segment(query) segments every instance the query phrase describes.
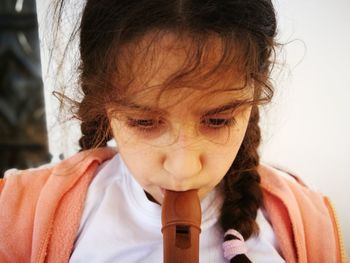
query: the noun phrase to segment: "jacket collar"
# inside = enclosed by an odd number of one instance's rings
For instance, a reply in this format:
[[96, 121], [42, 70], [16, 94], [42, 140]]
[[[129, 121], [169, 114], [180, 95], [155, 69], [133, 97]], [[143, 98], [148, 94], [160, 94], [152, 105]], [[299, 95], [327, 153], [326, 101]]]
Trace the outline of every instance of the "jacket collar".
[[[80, 221], [80, 217], [83, 209], [83, 204], [88, 186], [95, 174], [97, 167], [104, 161], [113, 157], [116, 153], [116, 149], [110, 148], [99, 148], [81, 152], [65, 160], [54, 166], [51, 174], [41, 192], [38, 200], [35, 214], [33, 234], [32, 262], [62, 262], [69, 257]], [[65, 224], [68, 220], [72, 224]], [[75, 188], [78, 183], [81, 187]]]

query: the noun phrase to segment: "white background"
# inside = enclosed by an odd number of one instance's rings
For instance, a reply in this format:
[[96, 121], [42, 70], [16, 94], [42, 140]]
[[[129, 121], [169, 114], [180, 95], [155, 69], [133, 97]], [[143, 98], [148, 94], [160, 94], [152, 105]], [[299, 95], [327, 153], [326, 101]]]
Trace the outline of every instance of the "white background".
[[263, 158], [269, 162], [283, 167], [301, 176], [306, 182], [315, 186], [323, 192], [331, 197], [337, 211], [342, 228], [348, 254], [350, 254], [350, 211], [349, 207], [350, 195], [350, 101], [350, 1], [344, 0], [327, 1], [323, 0], [281, 0], [275, 1], [279, 22], [279, 38], [281, 42], [293, 41], [285, 47], [284, 54], [279, 59], [287, 63], [275, 77], [277, 81], [276, 86], [277, 92], [274, 103], [266, 111], [266, 117], [263, 122], [264, 132], [264, 144], [262, 148]]
[[[350, 0], [344, 0], [328, 1], [324, 0], [275, 0], [279, 24], [279, 33], [278, 42], [286, 43], [283, 52], [279, 52], [278, 59], [279, 63], [274, 74], [276, 93], [273, 102], [263, 110], [262, 124], [263, 132], [263, 144], [261, 148], [262, 157], [265, 162], [284, 168], [299, 175], [308, 183], [316, 187], [331, 197], [336, 208], [341, 225], [347, 253], [350, 254], [350, 214], [348, 206], [350, 199], [350, 102]], [[45, 31], [50, 23], [45, 13], [47, 5], [49, 1], [37, 0], [42, 62], [45, 90], [50, 149], [56, 162], [60, 153], [70, 155], [77, 150], [77, 140], [79, 136], [79, 127], [77, 123], [69, 122], [59, 125], [57, 119], [58, 105], [57, 100], [52, 97], [52, 90], [56, 76], [52, 65], [48, 72], [48, 49], [51, 45], [47, 40], [49, 31]], [[73, 13], [70, 18], [77, 17], [79, 12], [76, 7], [69, 10]], [[62, 37], [62, 44], [68, 35], [68, 29]], [[69, 64], [66, 69], [68, 76], [72, 73]]]

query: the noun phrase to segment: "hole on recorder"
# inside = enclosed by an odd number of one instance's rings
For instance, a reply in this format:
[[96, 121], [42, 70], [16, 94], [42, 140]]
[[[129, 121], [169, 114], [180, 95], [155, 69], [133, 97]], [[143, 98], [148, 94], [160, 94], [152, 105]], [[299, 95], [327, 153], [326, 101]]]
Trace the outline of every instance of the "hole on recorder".
[[175, 243], [176, 247], [183, 249], [186, 249], [190, 247], [191, 245], [190, 231], [190, 227], [187, 225], [176, 225], [176, 241]]

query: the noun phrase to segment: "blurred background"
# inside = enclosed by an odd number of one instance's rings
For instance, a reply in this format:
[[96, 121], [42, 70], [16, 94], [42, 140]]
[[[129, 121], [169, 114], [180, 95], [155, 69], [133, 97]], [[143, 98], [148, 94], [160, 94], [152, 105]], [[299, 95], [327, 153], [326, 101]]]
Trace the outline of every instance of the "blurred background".
[[[311, 186], [318, 189], [330, 197], [337, 211], [345, 242], [346, 251], [350, 255], [350, 214], [348, 206], [350, 179], [350, 85], [347, 79], [350, 75], [350, 2], [346, 0], [327, 1], [323, 0], [274, 0], [279, 23], [278, 42], [286, 44], [278, 53], [278, 63], [273, 74], [276, 90], [273, 102], [262, 110], [263, 143], [260, 149], [263, 161], [298, 175]], [[66, 87], [66, 96], [79, 97], [75, 90], [77, 81], [74, 69], [79, 58], [77, 54], [77, 44], [73, 41], [68, 50], [64, 50], [74, 24], [81, 13], [82, 0], [69, 0], [62, 22], [62, 28], [57, 31], [53, 30], [52, 17], [47, 9], [52, 1], [38, 0], [1, 0], [0, 7], [0, 173], [9, 168], [19, 168], [34, 167], [47, 162], [56, 162], [75, 153], [78, 149], [79, 123], [64, 116], [69, 116], [63, 111], [63, 117], [57, 117], [61, 106], [51, 92], [59, 87]], [[54, 48], [58, 59], [66, 51], [66, 59], [63, 63], [61, 74], [57, 74], [57, 69], [60, 65], [60, 60], [50, 59], [50, 51]], [[52, 41], [53, 31], [58, 33], [59, 46], [52, 46]]]
[[12, 167], [21, 168], [33, 167], [49, 161], [47, 134], [45, 118], [44, 97], [41, 73], [40, 55], [38, 35], [38, 25], [37, 21], [35, 0], [21, 1], [1, 0], [0, 3], [0, 158], [0, 176], [7, 169]]

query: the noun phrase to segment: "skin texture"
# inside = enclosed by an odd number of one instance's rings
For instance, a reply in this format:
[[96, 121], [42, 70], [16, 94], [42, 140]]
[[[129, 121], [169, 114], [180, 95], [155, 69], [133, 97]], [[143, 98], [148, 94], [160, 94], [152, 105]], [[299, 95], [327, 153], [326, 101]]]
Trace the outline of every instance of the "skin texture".
[[[113, 110], [112, 105], [107, 110], [111, 125], [112, 131], [122, 158], [138, 183], [161, 205], [163, 200], [163, 189], [182, 191], [193, 189], [198, 189], [199, 199], [203, 198], [222, 180], [235, 158], [243, 140], [249, 120], [251, 110], [250, 106], [233, 107], [223, 111], [217, 110], [212, 113], [211, 109], [222, 109], [221, 106], [245, 99], [250, 99], [253, 95], [253, 88], [246, 88], [242, 90], [227, 90], [228, 86], [232, 87], [243, 85], [240, 77], [231, 70], [226, 75], [223, 71], [218, 75], [201, 83], [197, 81], [192, 85], [189, 81], [185, 87], [164, 90], [159, 98], [160, 84], [180, 68], [186, 57], [186, 40], [176, 41], [171, 34], [166, 36], [156, 44], [157, 52], [152, 57], [152, 66], [148, 65], [149, 59], [138, 52], [133, 58], [134, 63], [139, 65], [133, 69], [133, 75], [137, 77], [128, 91], [134, 95], [132, 100], [123, 109]], [[201, 69], [204, 73], [217, 58], [221, 46], [214, 39], [210, 46], [207, 59]], [[137, 56], [141, 56], [143, 63], [137, 64]]]

